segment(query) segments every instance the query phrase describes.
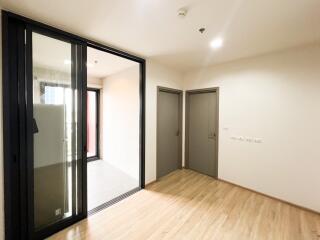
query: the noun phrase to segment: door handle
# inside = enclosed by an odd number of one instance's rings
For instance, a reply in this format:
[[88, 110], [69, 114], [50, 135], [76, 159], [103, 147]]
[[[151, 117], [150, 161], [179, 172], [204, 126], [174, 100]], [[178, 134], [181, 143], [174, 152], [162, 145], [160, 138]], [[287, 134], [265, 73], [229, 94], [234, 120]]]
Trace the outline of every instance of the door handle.
[[180, 131], [178, 129], [176, 132], [176, 136], [179, 136], [180, 135]]

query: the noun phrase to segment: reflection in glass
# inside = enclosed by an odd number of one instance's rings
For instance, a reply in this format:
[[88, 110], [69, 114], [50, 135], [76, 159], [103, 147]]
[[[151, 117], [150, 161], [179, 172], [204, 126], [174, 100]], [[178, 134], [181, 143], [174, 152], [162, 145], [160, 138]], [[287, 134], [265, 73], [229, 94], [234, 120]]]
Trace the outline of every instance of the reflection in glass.
[[75, 173], [75, 160], [78, 159], [77, 152], [77, 120], [76, 82], [73, 78], [71, 60], [72, 44], [51, 38], [37, 33], [32, 33], [33, 61], [33, 114], [35, 126], [34, 137], [34, 219], [35, 229], [38, 230], [71, 216], [74, 211], [76, 202], [71, 200], [75, 199], [76, 189], [74, 177]]

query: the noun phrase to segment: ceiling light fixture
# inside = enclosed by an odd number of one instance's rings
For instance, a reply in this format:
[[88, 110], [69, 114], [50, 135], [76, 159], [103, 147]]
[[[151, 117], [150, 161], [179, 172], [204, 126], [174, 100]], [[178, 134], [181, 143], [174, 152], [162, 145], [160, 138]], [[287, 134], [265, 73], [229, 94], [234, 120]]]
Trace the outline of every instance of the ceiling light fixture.
[[71, 60], [67, 59], [65, 59], [64, 62], [65, 65], [71, 65]]
[[211, 48], [216, 49], [218, 49], [222, 47], [223, 45], [223, 39], [219, 37], [220, 38], [217, 38], [212, 41], [211, 42], [210, 44]]

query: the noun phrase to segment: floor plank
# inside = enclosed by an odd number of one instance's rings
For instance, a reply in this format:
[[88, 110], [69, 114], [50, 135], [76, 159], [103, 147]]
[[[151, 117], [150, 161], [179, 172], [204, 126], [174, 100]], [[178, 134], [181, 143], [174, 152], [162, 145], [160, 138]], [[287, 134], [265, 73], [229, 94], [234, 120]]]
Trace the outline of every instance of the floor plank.
[[147, 188], [112, 206], [58, 233], [50, 238], [50, 240], [109, 239], [151, 240], [162, 239], [187, 239], [252, 240], [320, 240], [320, 215], [307, 211], [238, 187], [189, 170], [178, 170], [161, 179]]

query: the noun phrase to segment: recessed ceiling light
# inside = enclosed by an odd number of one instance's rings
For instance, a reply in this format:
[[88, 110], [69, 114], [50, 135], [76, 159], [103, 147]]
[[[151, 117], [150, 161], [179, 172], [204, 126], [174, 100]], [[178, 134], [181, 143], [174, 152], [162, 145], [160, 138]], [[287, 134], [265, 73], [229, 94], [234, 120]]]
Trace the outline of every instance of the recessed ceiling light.
[[221, 38], [217, 38], [213, 40], [213, 42], [212, 40], [210, 44], [211, 48], [216, 49], [218, 49], [222, 47], [223, 45], [223, 39]]
[[71, 64], [71, 60], [67, 59], [65, 59], [64, 62], [65, 65], [70, 65]]

